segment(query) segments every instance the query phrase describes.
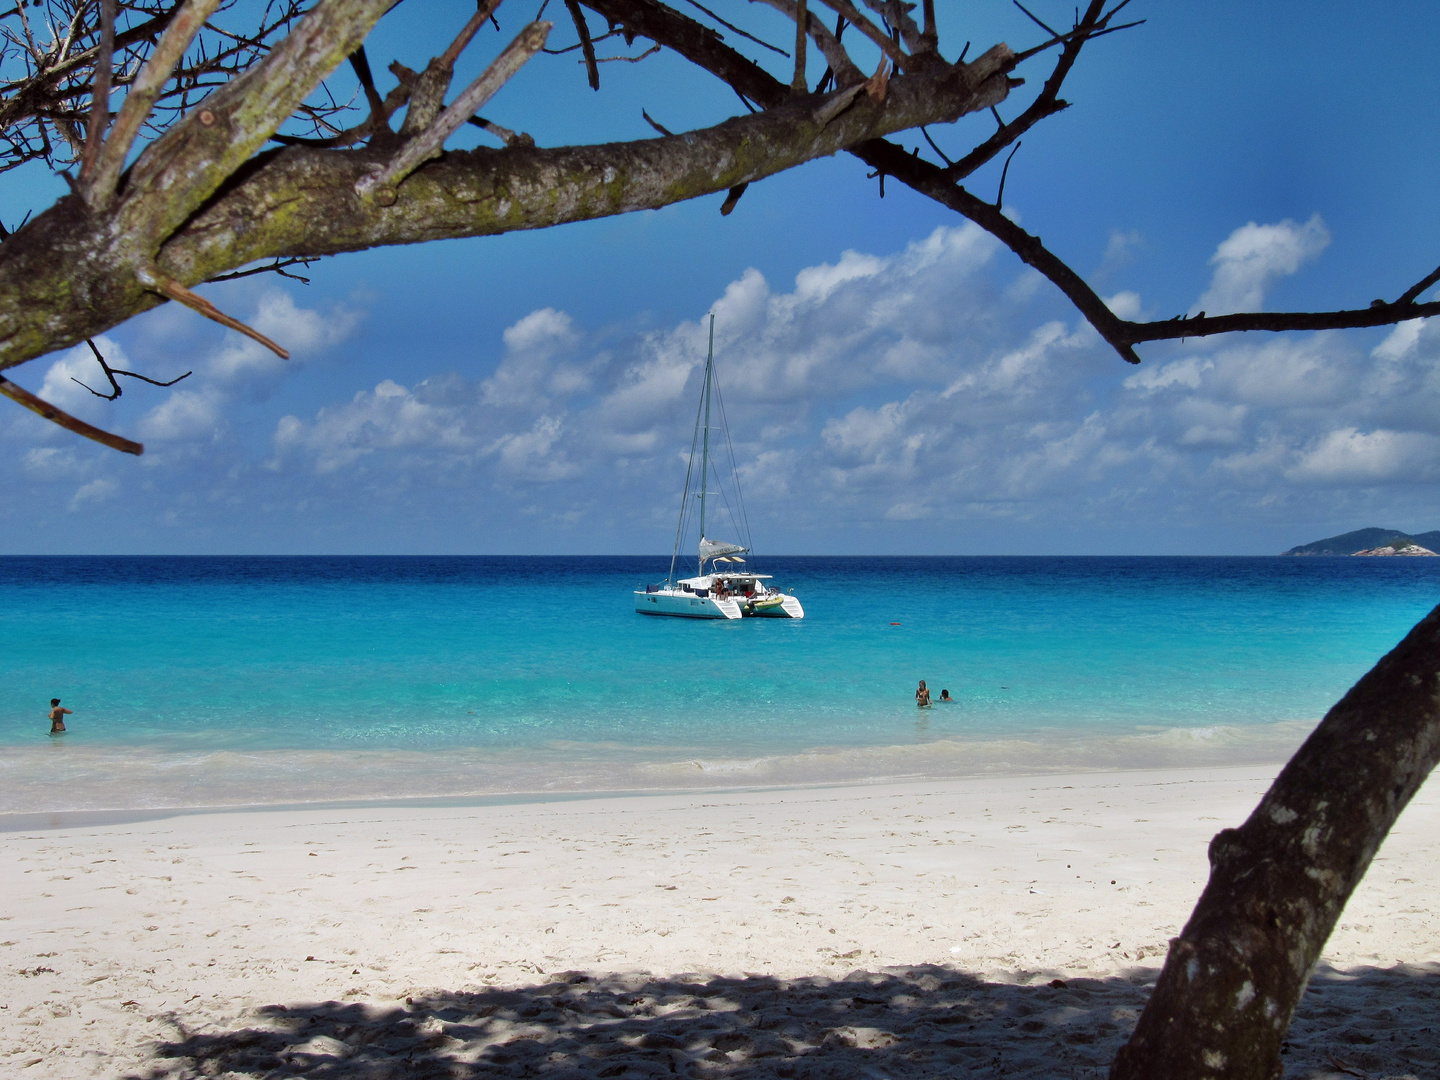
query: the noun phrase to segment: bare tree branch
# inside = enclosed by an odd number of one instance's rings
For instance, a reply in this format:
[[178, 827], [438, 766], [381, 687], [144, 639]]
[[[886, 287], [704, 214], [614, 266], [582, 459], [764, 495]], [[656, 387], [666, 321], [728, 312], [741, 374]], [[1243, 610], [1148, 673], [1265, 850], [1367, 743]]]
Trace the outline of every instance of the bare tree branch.
[[[809, 39], [815, 43], [827, 60], [832, 76], [839, 86], [845, 87], [863, 81], [864, 77], [843, 48], [837, 35], [832, 34], [820, 19], [808, 14], [805, 20]], [[797, 0], [759, 0], [767, 5], [780, 11], [797, 24], [797, 43], [799, 39], [800, 6]], [[792, 74], [791, 88], [794, 93], [795, 80]], [[815, 92], [821, 92], [821, 87], [817, 87]]]
[[111, 393], [107, 394], [95, 390], [80, 380], [72, 376], [71, 381], [76, 383], [97, 397], [112, 401], [122, 396], [123, 390], [116, 378], [117, 375], [124, 375], [160, 387], [169, 387], [190, 376], [194, 372], [188, 371], [172, 380], [162, 381], [125, 370], [112, 368], [101, 353], [93, 340], [87, 339], [86, 343], [90, 348], [112, 388]]
[[239, 320], [226, 314], [209, 301], [179, 283], [154, 272], [147, 272], [139, 275], [141, 282], [158, 293], [181, 303], [209, 319], [249, 337], [273, 352], [282, 359], [289, 359], [289, 352], [258, 331]]
[[585, 62], [589, 84], [592, 90], [598, 91], [600, 86], [599, 74], [594, 47], [584, 15], [577, 0], [565, 0], [565, 4], [575, 26]]
[[694, 0], [685, 0], [692, 6], [696, 8], [724, 27], [737, 35], [789, 59], [791, 54], [758, 38], [739, 27], [727, 21], [708, 8]]
[[1412, 304], [1426, 290], [1440, 281], [1440, 267], [1437, 268], [1410, 288], [1394, 302], [1398, 305]]
[[1368, 308], [1319, 312], [1246, 312], [1215, 316], [1201, 315], [1155, 322], [1134, 322], [1117, 317], [1083, 279], [1039, 240], [1005, 216], [998, 208], [949, 181], [945, 171], [880, 139], [851, 150], [862, 160], [968, 218], [988, 231], [1059, 288], [1104, 339], [1129, 363], [1141, 362], [1133, 347], [1139, 343], [1247, 331], [1277, 332], [1375, 327], [1440, 313], [1440, 300], [1420, 305], [1413, 300], [1430, 284], [1440, 280], [1439, 270], [1394, 302], [1375, 301]]
[[806, 0], [797, 0], [794, 16], [796, 29], [794, 67], [791, 85], [792, 93], [804, 94], [809, 91], [806, 71], [807, 53], [806, 48], [809, 18]]
[[372, 198], [387, 205], [395, 202], [394, 188], [423, 162], [438, 153], [444, 142], [455, 130], [470, 119], [543, 46], [553, 24], [542, 21], [529, 24], [423, 133], [414, 138], [389, 162], [366, 174], [354, 187], [363, 198]]
[[277, 258], [270, 263], [265, 265], [214, 276], [206, 280], [206, 284], [241, 279], [262, 274], [270, 273], [306, 284], [310, 284], [310, 278], [288, 272], [289, 267], [297, 265], [306, 267], [320, 260], [316, 257], [297, 256], [283, 259]]
[[0, 375], [0, 393], [48, 420], [74, 433], [116, 450], [138, 456], [143, 454], [143, 445], [93, 426], [51, 405], [8, 379]]
[[109, 104], [114, 52], [116, 5], [115, 0], [100, 0], [101, 20], [101, 34], [95, 64], [91, 109], [79, 180], [82, 187], [89, 184], [96, 165], [109, 119]]
[[902, 70], [913, 70], [906, 66], [913, 60], [905, 54], [889, 35], [877, 27], [858, 10], [850, 0], [821, 0], [830, 8], [845, 17], [847, 21], [871, 39], [872, 42]]
[[135, 138], [186, 50], [222, 0], [186, 0], [185, 4], [167, 27], [155, 51], [131, 86], [97, 162], [91, 182], [84, 189], [89, 203], [94, 207], [106, 205], [113, 196], [120, 174]]

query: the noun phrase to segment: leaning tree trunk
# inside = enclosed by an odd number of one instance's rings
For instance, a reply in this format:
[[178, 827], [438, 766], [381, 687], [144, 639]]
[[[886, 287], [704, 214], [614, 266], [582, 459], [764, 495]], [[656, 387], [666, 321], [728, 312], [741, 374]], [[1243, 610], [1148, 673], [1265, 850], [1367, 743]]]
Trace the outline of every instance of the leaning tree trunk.
[[1231, 1078], [1278, 1078], [1282, 1040], [1318, 957], [1344, 906], [1397, 817], [1440, 759], [1440, 608], [1436, 608], [1343, 697], [1291, 759], [1243, 827], [1221, 831], [1210, 844], [1211, 877], [1185, 929], [1173, 940], [1157, 986], [1129, 1042], [1120, 1051], [1110, 1073], [1112, 1080]]

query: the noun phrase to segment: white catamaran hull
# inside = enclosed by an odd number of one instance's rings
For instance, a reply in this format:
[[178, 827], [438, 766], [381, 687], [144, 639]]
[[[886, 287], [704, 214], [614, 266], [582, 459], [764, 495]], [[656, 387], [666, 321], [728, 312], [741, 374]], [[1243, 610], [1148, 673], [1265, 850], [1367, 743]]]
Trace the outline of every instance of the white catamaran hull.
[[738, 598], [718, 599], [698, 596], [692, 593], [664, 590], [655, 592], [635, 592], [635, 611], [643, 614], [716, 619], [737, 619], [743, 617], [759, 617], [804, 619], [804, 612], [800, 601], [791, 595], [784, 596], [779, 602], [766, 605], [754, 605]]
[[742, 617], [739, 603], [734, 599], [718, 599], [707, 597], [699, 597], [691, 593], [666, 591], [650, 593], [635, 592], [635, 611], [644, 614], [713, 619], [738, 619]]

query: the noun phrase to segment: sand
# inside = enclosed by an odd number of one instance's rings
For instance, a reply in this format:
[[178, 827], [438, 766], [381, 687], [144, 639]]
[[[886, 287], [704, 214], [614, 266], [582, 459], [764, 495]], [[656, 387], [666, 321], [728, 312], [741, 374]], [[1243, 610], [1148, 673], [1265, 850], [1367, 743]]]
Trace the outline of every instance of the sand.
[[[1204, 884], [1209, 836], [1247, 816], [1276, 769], [1252, 767], [964, 780], [727, 794], [705, 793], [461, 807], [383, 807], [215, 813], [0, 833], [0, 1076], [262, 1076], [914, 1076], [1099, 1077], [1133, 1024], [1165, 952]], [[1407, 810], [1346, 911], [1290, 1035], [1286, 1076], [1435, 1077], [1440, 1066], [1440, 940], [1434, 872], [1440, 861], [1440, 786], [1431, 783]]]

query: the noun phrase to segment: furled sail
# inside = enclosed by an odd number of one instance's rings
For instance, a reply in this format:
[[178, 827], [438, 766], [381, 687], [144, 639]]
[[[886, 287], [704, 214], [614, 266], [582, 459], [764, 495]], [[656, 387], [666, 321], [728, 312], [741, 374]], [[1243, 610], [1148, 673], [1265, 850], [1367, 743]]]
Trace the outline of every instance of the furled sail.
[[722, 556], [749, 551], [744, 546], [728, 542], [714, 541], [702, 537], [699, 543], [699, 556], [701, 560], [707, 560], [718, 556]]

